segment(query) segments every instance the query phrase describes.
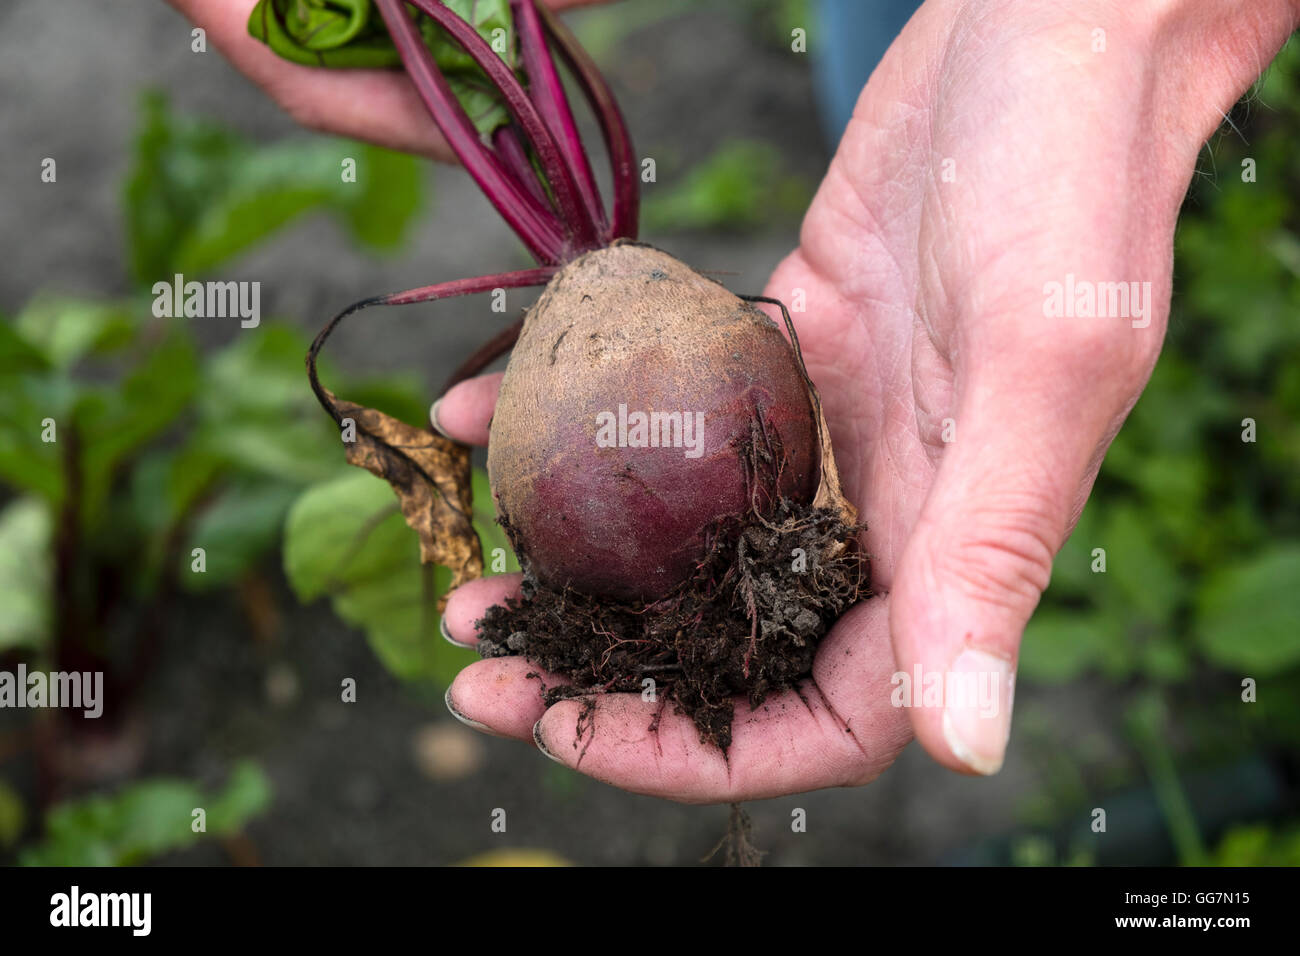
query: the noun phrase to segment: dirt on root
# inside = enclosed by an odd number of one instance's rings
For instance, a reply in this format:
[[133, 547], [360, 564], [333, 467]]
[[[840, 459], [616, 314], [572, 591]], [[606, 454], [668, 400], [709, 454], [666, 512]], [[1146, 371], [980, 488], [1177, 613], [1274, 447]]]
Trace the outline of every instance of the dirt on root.
[[653, 604], [631, 605], [547, 587], [525, 570], [522, 599], [491, 608], [479, 623], [479, 651], [485, 658], [520, 654], [569, 682], [539, 689], [547, 703], [599, 693], [634, 692], [659, 705], [650, 707], [649, 727], [654, 729], [667, 705], [692, 718], [703, 740], [726, 750], [731, 743], [735, 696], [744, 695], [753, 707], [810, 673], [818, 641], [845, 610], [868, 595], [868, 563], [855, 544], [862, 527], [846, 525], [839, 512], [780, 499], [773, 507], [719, 520], [706, 536], [707, 554], [692, 578]]

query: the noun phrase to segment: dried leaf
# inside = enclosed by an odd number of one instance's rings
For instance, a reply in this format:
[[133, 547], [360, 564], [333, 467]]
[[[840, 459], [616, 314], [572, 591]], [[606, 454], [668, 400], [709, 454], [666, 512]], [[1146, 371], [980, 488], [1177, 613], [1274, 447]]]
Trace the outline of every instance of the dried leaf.
[[858, 524], [858, 513], [856, 507], [843, 495], [838, 469], [834, 458], [829, 429], [823, 411], [819, 394], [808, 373], [799, 343], [797, 333], [788, 309], [780, 299], [760, 295], [740, 295], [740, 299], [750, 303], [759, 302], [779, 307], [785, 325], [816, 416], [821, 457], [821, 478], [813, 502], [813, 507], [824, 508], [836, 512], [844, 524], [851, 527]]
[[[325, 391], [344, 424], [350, 418], [355, 424], [355, 441], [346, 442], [346, 460], [386, 480], [396, 493], [405, 522], [419, 535], [422, 562], [448, 567], [453, 574], [448, 591], [483, 574], [484, 566], [481, 545], [472, 525], [471, 465], [469, 448], [427, 430], [416, 428], [376, 410], [339, 399]], [[439, 600], [439, 612], [445, 608], [446, 593]]]
[[813, 503], [814, 507], [834, 509], [846, 525], [852, 526], [857, 524], [858, 516], [856, 508], [844, 495], [842, 491], [838, 469], [834, 458], [828, 426], [821, 407], [820, 398], [809, 380], [808, 385], [818, 420], [818, 428], [821, 453], [821, 479]]

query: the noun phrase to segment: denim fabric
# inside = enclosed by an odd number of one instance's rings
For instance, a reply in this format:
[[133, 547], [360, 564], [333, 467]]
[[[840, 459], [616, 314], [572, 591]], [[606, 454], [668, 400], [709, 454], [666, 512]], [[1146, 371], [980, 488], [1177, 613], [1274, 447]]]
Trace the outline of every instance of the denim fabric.
[[831, 149], [835, 148], [851, 115], [858, 96], [882, 56], [920, 4], [920, 0], [817, 0], [816, 7], [818, 28], [815, 36], [809, 36], [809, 47], [814, 59], [814, 79], [823, 130]]

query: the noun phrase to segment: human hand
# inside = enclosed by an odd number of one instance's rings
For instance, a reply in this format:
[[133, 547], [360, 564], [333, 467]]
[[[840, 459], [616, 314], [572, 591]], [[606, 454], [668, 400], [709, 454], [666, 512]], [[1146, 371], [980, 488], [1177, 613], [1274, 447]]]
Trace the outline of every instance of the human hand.
[[[448, 163], [456, 160], [403, 70], [352, 69], [321, 69], [288, 62], [248, 34], [247, 21], [258, 0], [166, 0], [194, 24], [205, 29], [209, 41], [243, 74], [259, 86], [301, 125], [317, 131], [363, 140], [394, 149], [426, 155]], [[594, 3], [602, 0], [544, 0], [554, 10]]]
[[[729, 753], [701, 743], [690, 719], [664, 711], [655, 731], [640, 695], [601, 695], [579, 741], [580, 700], [544, 707], [529, 662], [515, 658], [485, 660], [466, 667], [447, 693], [453, 712], [487, 730], [537, 742], [560, 762], [623, 788], [693, 802], [749, 799], [872, 780], [915, 734], [936, 760], [956, 770], [991, 774], [1001, 765], [1009, 733], [1014, 670], [1022, 631], [1048, 582], [1052, 560], [1083, 507], [1107, 447], [1142, 390], [1158, 355], [1168, 314], [1174, 225], [1200, 146], [1300, 20], [1297, 3], [1260, 2], [1246, 12], [1230, 0], [1028, 5], [1007, 0], [931, 0], [921, 9], [875, 71], [803, 226], [800, 246], [775, 272], [765, 293], [787, 301], [803, 289], [808, 311], [794, 315], [810, 374], [820, 389], [846, 491], [862, 510], [877, 596], [848, 612], [822, 641], [810, 679], [752, 710], [739, 699]], [[969, 673], [995, 681], [1000, 694], [993, 714], [968, 706], [894, 708], [892, 674]], [[1128, 313], [1088, 319], [1045, 315], [1046, 287], [1073, 277], [1086, 283], [1140, 283]], [[500, 375], [471, 380], [448, 392], [437, 410], [440, 428], [460, 440], [484, 443]], [[473, 621], [519, 587], [518, 576], [476, 581], [453, 594], [444, 622], [453, 639], [473, 643]], [[1095, 30], [1105, 30], [1105, 51], [1094, 52]]]

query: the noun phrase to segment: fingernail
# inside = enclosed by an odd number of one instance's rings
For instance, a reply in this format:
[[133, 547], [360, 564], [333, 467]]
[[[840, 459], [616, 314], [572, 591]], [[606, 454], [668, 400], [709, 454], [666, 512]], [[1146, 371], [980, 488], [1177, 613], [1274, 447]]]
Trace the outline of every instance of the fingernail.
[[439, 407], [443, 399], [439, 398], [432, 405], [430, 409], [430, 421], [431, 425], [436, 432], [444, 437], [451, 438], [451, 436], [444, 430], [439, 421], [438, 415]]
[[442, 637], [449, 643], [459, 648], [472, 649], [474, 645], [456, 640], [449, 632], [446, 625], [445, 616], [439, 618], [439, 630]]
[[942, 724], [944, 738], [954, 756], [972, 770], [983, 775], [992, 775], [1001, 768], [1008, 743], [1014, 694], [1014, 673], [1010, 661], [982, 651], [966, 647], [955, 657], [949, 670], [953, 685], [967, 690], [955, 701], [950, 694], [945, 706]]
[[476, 730], [497, 736], [496, 732], [484, 724], [469, 718], [459, 711], [453, 704], [451, 694], [451, 688], [449, 687], [444, 697], [444, 701], [447, 708], [453, 717], [463, 724]]
[[536, 746], [540, 752], [553, 761], [562, 765], [566, 765], [562, 761], [549, 750], [545, 743], [541, 733], [541, 719], [534, 724], [532, 732], [534, 741]]

